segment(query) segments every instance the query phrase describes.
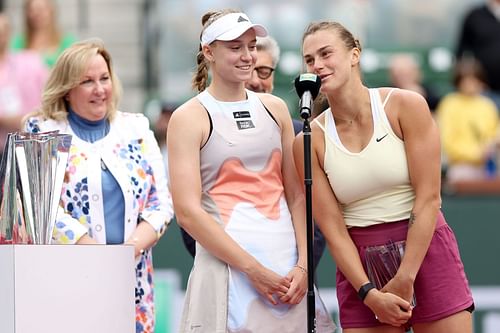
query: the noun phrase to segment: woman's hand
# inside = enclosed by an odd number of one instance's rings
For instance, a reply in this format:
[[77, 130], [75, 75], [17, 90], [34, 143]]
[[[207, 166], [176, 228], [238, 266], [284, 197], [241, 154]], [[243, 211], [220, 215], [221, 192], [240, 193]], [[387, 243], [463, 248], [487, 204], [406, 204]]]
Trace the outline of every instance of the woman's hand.
[[365, 298], [365, 303], [372, 311], [377, 319], [382, 323], [388, 324], [392, 326], [398, 327], [405, 324], [411, 317], [412, 313], [412, 309], [411, 304], [398, 296], [388, 292], [381, 292], [376, 289], [372, 289]]
[[81, 237], [80, 238], [76, 243], [78, 245], [93, 245], [98, 244], [97, 242], [86, 233]]
[[279, 295], [282, 295], [287, 293], [291, 285], [291, 280], [288, 276], [286, 277], [281, 276], [271, 270], [268, 269], [261, 265], [251, 271], [246, 273], [250, 281], [259, 294], [261, 295], [274, 305], [278, 305], [278, 299]]
[[410, 302], [412, 301], [414, 291], [413, 284], [413, 279], [403, 277], [402, 275], [398, 273], [380, 290], [383, 292], [388, 292], [398, 296]]
[[297, 304], [301, 302], [307, 291], [307, 277], [308, 279], [307, 271], [304, 267], [296, 265], [292, 269], [287, 275], [291, 282], [290, 287], [286, 293], [280, 296], [280, 301], [284, 303], [293, 304]]
[[127, 245], [134, 245], [134, 255], [136, 259], [142, 255], [146, 250], [154, 246], [158, 240], [158, 236], [155, 230], [149, 222], [141, 220], [132, 234], [129, 238], [124, 244]]

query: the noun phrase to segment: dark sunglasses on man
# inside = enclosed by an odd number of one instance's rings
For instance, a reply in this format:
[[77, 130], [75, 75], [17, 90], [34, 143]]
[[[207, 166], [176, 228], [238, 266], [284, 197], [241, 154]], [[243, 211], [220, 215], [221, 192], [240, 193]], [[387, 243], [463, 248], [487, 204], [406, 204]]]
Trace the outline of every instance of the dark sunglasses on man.
[[274, 70], [274, 68], [267, 66], [258, 66], [260, 67], [255, 67], [254, 70], [257, 71], [257, 75], [260, 79], [264, 80], [269, 78], [273, 72]]

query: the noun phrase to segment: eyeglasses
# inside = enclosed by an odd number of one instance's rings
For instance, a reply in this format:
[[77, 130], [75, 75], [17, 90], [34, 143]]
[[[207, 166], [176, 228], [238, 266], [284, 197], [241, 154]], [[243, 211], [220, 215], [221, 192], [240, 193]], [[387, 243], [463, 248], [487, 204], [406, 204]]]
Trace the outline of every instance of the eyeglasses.
[[260, 79], [264, 80], [269, 78], [275, 69], [271, 67], [267, 66], [258, 66], [260, 67], [255, 67], [254, 70], [257, 71], [257, 75]]

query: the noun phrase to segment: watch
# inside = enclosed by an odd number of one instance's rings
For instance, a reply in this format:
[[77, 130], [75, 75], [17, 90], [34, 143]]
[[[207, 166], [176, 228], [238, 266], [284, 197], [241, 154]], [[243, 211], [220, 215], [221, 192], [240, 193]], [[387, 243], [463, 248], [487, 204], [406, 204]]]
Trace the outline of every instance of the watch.
[[363, 285], [362, 285], [358, 291], [358, 296], [363, 302], [369, 291], [375, 288], [373, 284], [370, 282], [368, 282]]

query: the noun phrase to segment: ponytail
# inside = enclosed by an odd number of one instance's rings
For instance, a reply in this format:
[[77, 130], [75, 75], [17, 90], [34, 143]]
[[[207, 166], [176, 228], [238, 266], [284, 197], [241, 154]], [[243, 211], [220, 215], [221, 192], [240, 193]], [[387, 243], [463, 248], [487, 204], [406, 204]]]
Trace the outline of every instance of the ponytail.
[[206, 89], [208, 78], [208, 67], [200, 45], [199, 53], [198, 51], [197, 58], [197, 69], [192, 79], [192, 88], [198, 90], [196, 91], [201, 92]]

